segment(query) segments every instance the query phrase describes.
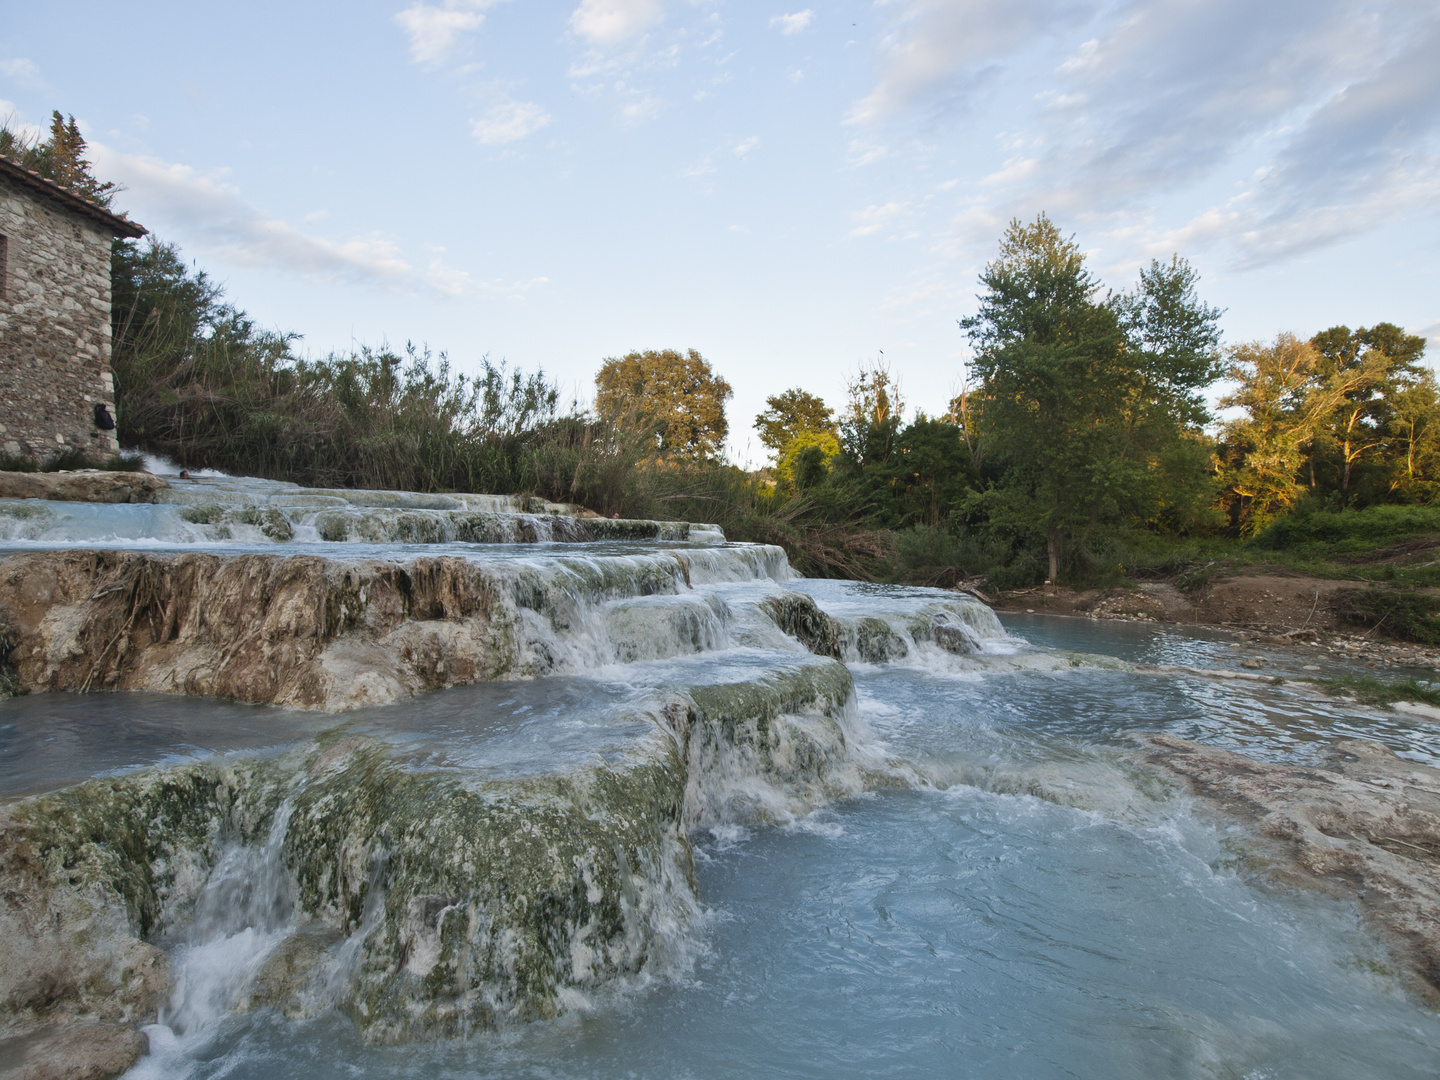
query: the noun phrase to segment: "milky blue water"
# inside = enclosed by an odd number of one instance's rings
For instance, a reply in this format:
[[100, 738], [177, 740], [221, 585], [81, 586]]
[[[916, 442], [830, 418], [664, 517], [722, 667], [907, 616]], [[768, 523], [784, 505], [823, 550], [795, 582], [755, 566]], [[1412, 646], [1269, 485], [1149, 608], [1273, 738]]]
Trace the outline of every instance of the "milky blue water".
[[[1229, 743], [1262, 744], [1268, 720], [1287, 709], [1273, 690], [1103, 670], [983, 675], [863, 664], [856, 671], [859, 708], [879, 743], [916, 768], [917, 782], [830, 805], [784, 827], [719, 829], [697, 837], [699, 892], [706, 913], [695, 927], [690, 961], [606, 992], [560, 1019], [457, 1042], [395, 1048], [362, 1046], [345, 1020], [332, 1015], [298, 1024], [266, 1014], [233, 1018], [188, 1062], [194, 1076], [648, 1078], [1094, 1077], [1393, 1078], [1434, 1076], [1440, 1063], [1440, 1018], [1409, 999], [1392, 963], [1347, 903], [1264, 885], [1239, 869], [1245, 834], [1179, 796], [1156, 796], [1126, 762], [1133, 732], [1167, 729]], [[1300, 752], [1334, 722], [1350, 732], [1376, 716], [1292, 698], [1295, 728], [1272, 730], [1271, 755]], [[1088, 625], [1081, 644], [1117, 652], [1170, 647], [1127, 626]], [[1435, 732], [1422, 725], [1407, 728], [1402, 741], [1436, 750]], [[1025, 630], [1036, 638], [1074, 633], [1036, 621]], [[1210, 647], [1168, 629], [1162, 636], [1182, 649]]]

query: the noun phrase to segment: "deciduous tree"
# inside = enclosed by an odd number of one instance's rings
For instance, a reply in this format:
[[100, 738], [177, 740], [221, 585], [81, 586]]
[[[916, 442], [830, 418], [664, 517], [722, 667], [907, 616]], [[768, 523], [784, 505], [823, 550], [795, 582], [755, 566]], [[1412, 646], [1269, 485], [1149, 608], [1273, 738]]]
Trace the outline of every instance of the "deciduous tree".
[[1311, 392], [1320, 360], [1314, 347], [1284, 332], [1273, 343], [1253, 342], [1231, 347], [1226, 375], [1238, 384], [1237, 389], [1220, 400], [1221, 409], [1240, 407], [1245, 414], [1226, 425], [1221, 440], [1221, 451], [1226, 463], [1227, 499], [1231, 522], [1244, 535], [1253, 535], [1294, 503], [1302, 491], [1297, 477], [1307, 444], [1312, 440], [1320, 418]]
[[1310, 343], [1316, 354], [1315, 385], [1311, 392], [1317, 417], [1310, 456], [1311, 484], [1315, 486], [1314, 468], [1317, 455], [1335, 457], [1341, 502], [1349, 502], [1355, 469], [1371, 460], [1392, 456], [1386, 452], [1395, 397], [1423, 376], [1420, 360], [1426, 344], [1423, 338], [1406, 333], [1395, 324], [1381, 323], [1369, 329], [1363, 327], [1352, 333], [1347, 326], [1335, 326], [1316, 335]]
[[893, 375], [887, 363], [882, 359], [873, 363], [862, 362], [858, 367], [856, 375], [847, 381], [848, 401], [846, 411], [839, 425], [841, 444], [852, 460], [859, 465], [881, 463], [889, 460], [893, 440], [903, 421], [904, 404], [898, 379]]
[[720, 458], [728, 431], [724, 403], [734, 394], [730, 386], [695, 349], [682, 353], [675, 350], [632, 352], [623, 357], [606, 359], [596, 377], [596, 409], [602, 417], [623, 424], [645, 427], [653, 432], [656, 453], [669, 457], [702, 461]]
[[1200, 302], [1195, 292], [1196, 273], [1183, 259], [1151, 263], [1133, 292], [1104, 298], [1079, 246], [1042, 213], [1031, 225], [1013, 220], [1001, 241], [999, 256], [984, 269], [978, 314], [961, 322], [977, 352], [972, 368], [980, 383], [972, 408], [987, 460], [1000, 476], [978, 502], [994, 528], [1018, 536], [1039, 534], [1045, 542], [1051, 579], [1058, 577], [1062, 559], [1080, 559], [1097, 525], [1126, 517], [1148, 520], [1162, 501], [1158, 482], [1182, 442], [1206, 417], [1201, 393], [1218, 369], [1218, 311]]
[[797, 387], [766, 399], [767, 409], [756, 417], [755, 426], [761, 442], [778, 456], [793, 439], [802, 433], [835, 433], [834, 413], [822, 399]]

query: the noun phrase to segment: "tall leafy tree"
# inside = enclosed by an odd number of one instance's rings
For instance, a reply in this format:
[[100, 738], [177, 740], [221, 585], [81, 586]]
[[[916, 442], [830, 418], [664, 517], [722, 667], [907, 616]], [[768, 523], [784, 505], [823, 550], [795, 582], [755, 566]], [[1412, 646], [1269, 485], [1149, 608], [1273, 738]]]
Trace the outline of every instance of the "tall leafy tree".
[[979, 381], [976, 426], [1000, 477], [980, 502], [993, 527], [1018, 536], [1043, 536], [1051, 580], [1059, 576], [1062, 560], [1079, 561], [1096, 527], [1127, 516], [1149, 519], [1157, 505], [1162, 465], [1206, 417], [1201, 392], [1218, 371], [1218, 311], [1197, 300], [1195, 273], [1183, 259], [1151, 264], [1132, 293], [1104, 297], [1077, 244], [1043, 214], [1030, 225], [1014, 219], [1001, 240], [999, 256], [982, 272], [978, 314], [960, 321], [977, 353], [971, 369]]
[[903, 422], [904, 403], [899, 382], [882, 358], [874, 363], [861, 362], [854, 377], [847, 380], [848, 404], [839, 425], [840, 443], [854, 464], [861, 465], [883, 463], [889, 461], [893, 441]]
[[1335, 326], [1319, 333], [1309, 342], [1316, 355], [1315, 385], [1311, 392], [1318, 416], [1310, 453], [1311, 483], [1315, 485], [1314, 469], [1317, 456], [1334, 458], [1341, 501], [1350, 501], [1356, 468], [1390, 456], [1388, 444], [1395, 397], [1426, 374], [1420, 364], [1426, 343], [1422, 337], [1407, 334], [1395, 324], [1382, 323], [1352, 332], [1347, 326]]
[[673, 350], [633, 352], [622, 357], [606, 359], [596, 377], [596, 410], [603, 418], [629, 426], [642, 427], [653, 433], [655, 452], [666, 457], [704, 461], [720, 458], [728, 431], [724, 404], [734, 394], [727, 381], [715, 373], [698, 351], [691, 349], [684, 353]]
[[1440, 476], [1440, 388], [1433, 373], [1423, 369], [1416, 378], [1397, 388], [1389, 396], [1391, 411], [1387, 424], [1388, 445], [1394, 455], [1389, 487], [1392, 496], [1405, 501], [1432, 501], [1440, 487], [1436, 478]]
[[1428, 498], [1436, 478], [1435, 440], [1440, 439], [1434, 376], [1421, 364], [1425, 341], [1388, 322], [1367, 328], [1330, 327], [1305, 342], [1283, 333], [1272, 344], [1254, 343], [1233, 349], [1228, 374], [1238, 386], [1221, 404], [1244, 409], [1244, 414], [1227, 425], [1221, 439], [1228, 493], [1224, 498], [1232, 523], [1243, 534], [1252, 534], [1295, 503], [1305, 490], [1347, 506], [1384, 499]]
[[822, 399], [799, 388], [766, 398], [767, 409], [756, 417], [755, 426], [761, 442], [774, 454], [780, 455], [791, 441], [802, 433], [819, 434], [836, 432], [833, 412]]
[[1227, 494], [1225, 498], [1232, 525], [1243, 535], [1253, 535], [1292, 506], [1302, 492], [1298, 474], [1308, 446], [1321, 420], [1312, 393], [1320, 360], [1312, 345], [1284, 332], [1273, 343], [1253, 342], [1231, 347], [1226, 374], [1238, 387], [1219, 402], [1222, 408], [1242, 408], [1245, 414], [1227, 424], [1221, 437], [1221, 452], [1226, 468]]
[[1125, 335], [1128, 363], [1134, 372], [1133, 391], [1148, 410], [1157, 410], [1169, 420], [1185, 425], [1199, 426], [1210, 420], [1202, 391], [1220, 376], [1223, 367], [1218, 323], [1223, 311], [1200, 300], [1196, 286], [1200, 275], [1187, 261], [1175, 254], [1167, 264], [1153, 259], [1150, 266], [1141, 270], [1137, 287], [1110, 300]]

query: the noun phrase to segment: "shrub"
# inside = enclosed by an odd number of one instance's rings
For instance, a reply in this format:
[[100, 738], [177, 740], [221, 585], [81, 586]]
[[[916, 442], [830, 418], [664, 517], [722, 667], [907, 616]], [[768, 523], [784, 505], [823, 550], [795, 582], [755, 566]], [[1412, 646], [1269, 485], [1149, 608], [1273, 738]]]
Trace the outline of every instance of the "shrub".
[[1437, 602], [1434, 597], [1416, 592], [1372, 587], [1362, 590], [1348, 590], [1337, 594], [1334, 602], [1337, 612], [1349, 621], [1374, 627], [1393, 637], [1428, 645], [1440, 644], [1440, 618], [1435, 617]]

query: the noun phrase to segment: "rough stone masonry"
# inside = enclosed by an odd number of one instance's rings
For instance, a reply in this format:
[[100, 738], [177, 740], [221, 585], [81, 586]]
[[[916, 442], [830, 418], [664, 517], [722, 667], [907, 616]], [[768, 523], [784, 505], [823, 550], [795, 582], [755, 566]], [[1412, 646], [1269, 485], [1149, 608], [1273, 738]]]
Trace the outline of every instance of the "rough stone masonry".
[[139, 238], [146, 230], [0, 156], [0, 449], [10, 456], [44, 460], [71, 449], [95, 458], [118, 452], [116, 433], [97, 424], [97, 404], [114, 417], [114, 386], [110, 367], [111, 321], [110, 251], [114, 237]]

